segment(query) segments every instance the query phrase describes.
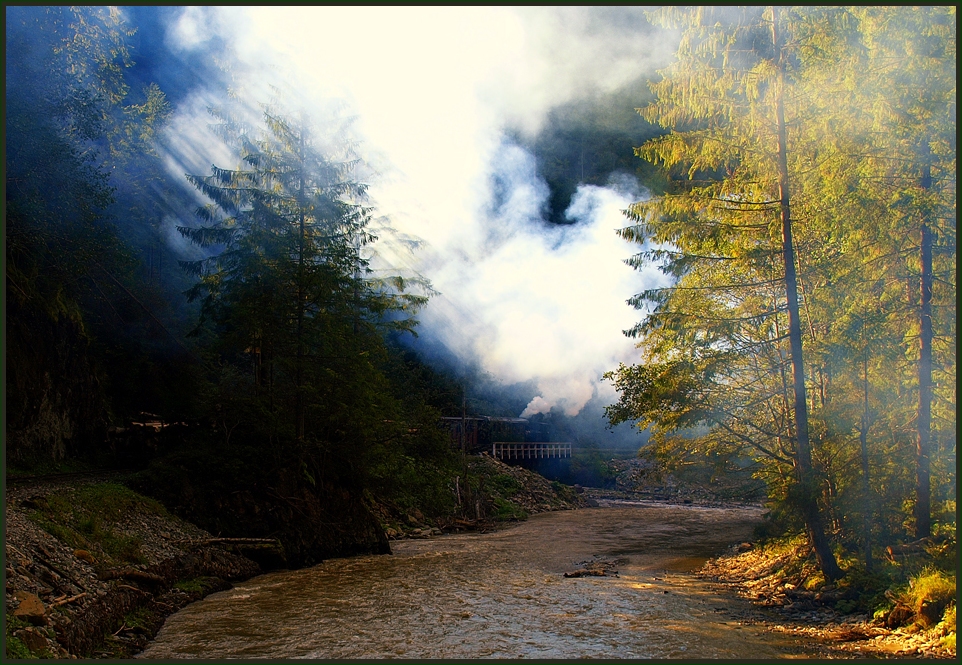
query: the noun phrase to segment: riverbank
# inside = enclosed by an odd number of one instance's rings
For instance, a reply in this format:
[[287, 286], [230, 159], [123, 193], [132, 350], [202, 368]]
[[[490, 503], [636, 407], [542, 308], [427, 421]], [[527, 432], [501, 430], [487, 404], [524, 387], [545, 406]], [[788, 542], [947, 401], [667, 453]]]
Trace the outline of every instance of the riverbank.
[[64, 482], [39, 482], [7, 487], [4, 507], [7, 658], [128, 658], [144, 648], [169, 615], [202, 597], [262, 572], [254, 561], [212, 543], [212, 535], [168, 513], [161, 505], [113, 482], [93, 479]]
[[953, 600], [947, 612], [932, 620], [905, 612], [906, 606], [890, 591], [886, 595], [891, 598], [893, 607], [870, 614], [865, 611], [844, 612], [840, 609], [857, 606], [855, 593], [841, 583], [837, 585], [815, 582], [808, 550], [801, 542], [775, 547], [759, 547], [749, 542], [734, 545], [727, 554], [709, 561], [698, 573], [699, 577], [710, 580], [718, 593], [733, 595], [748, 600], [753, 608], [737, 617], [743, 623], [778, 634], [810, 638], [826, 658], [917, 658], [954, 660], [958, 657], [955, 644], [956, 622]]
[[451, 513], [439, 515], [425, 515], [418, 508], [403, 509], [374, 501], [374, 509], [389, 540], [401, 540], [411, 538], [429, 538], [447, 533], [466, 531], [487, 532], [514, 521], [523, 520], [534, 514], [594, 506], [598, 503], [583, 488], [570, 486], [548, 480], [537, 473], [519, 466], [509, 465], [487, 454], [483, 454], [466, 459], [465, 476], [454, 479], [452, 483], [452, 493], [457, 496], [457, 504]]
[[[264, 572], [255, 560], [272, 559], [271, 543], [245, 543], [240, 539], [219, 539], [202, 529], [169, 513], [162, 505], [127, 488], [108, 475], [83, 479], [35, 481], [7, 487], [4, 510], [6, 581], [7, 656], [15, 658], [129, 658], [144, 649], [170, 615], [205, 596]], [[459, 531], [489, 531], [536, 513], [585, 507], [594, 502], [569, 487], [551, 482], [537, 474], [483, 455], [468, 462], [477, 486], [462, 497], [473, 502], [457, 515], [427, 518], [418, 510], [400, 511], [384, 506], [375, 506], [389, 539], [422, 539]]]

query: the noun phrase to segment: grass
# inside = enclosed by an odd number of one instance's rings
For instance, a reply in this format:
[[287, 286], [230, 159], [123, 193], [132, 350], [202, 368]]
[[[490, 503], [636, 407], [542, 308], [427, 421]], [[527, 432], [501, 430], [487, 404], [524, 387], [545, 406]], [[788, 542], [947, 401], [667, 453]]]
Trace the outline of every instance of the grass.
[[174, 586], [179, 590], [189, 594], [194, 594], [203, 593], [205, 589], [204, 580], [201, 578], [194, 578], [187, 580], [183, 580], [176, 582]]
[[817, 567], [814, 555], [804, 535], [767, 540], [756, 548], [757, 557], [768, 564], [755, 566], [755, 574], [772, 574], [780, 581], [792, 583], [797, 588], [817, 592], [833, 589], [832, 593], [842, 595], [833, 606], [842, 613], [864, 612], [878, 619], [884, 618], [897, 602], [910, 608], [915, 614], [914, 621], [922, 628], [939, 630], [943, 636], [942, 643], [946, 648], [955, 648], [956, 619], [955, 601], [957, 589], [955, 567], [957, 546], [954, 540], [938, 542], [916, 554], [892, 560], [877, 556], [872, 571], [867, 571], [859, 553], [836, 548], [838, 563], [845, 572], [845, 576], [830, 587]]
[[509, 498], [517, 493], [522, 487], [522, 483], [511, 475], [502, 473], [490, 477], [487, 482], [490, 490], [505, 499]]
[[18, 637], [14, 636], [14, 632], [29, 626], [29, 624], [22, 620], [7, 613], [5, 620], [5, 655], [8, 660], [36, 659], [39, 657], [33, 654], [27, 647]]
[[34, 461], [33, 463], [11, 462], [6, 471], [7, 478], [29, 477], [29, 476], [96, 471], [101, 469], [84, 460], [67, 459], [57, 462], [49, 460]]
[[524, 510], [512, 503], [500, 497], [493, 496], [494, 512], [493, 519], [500, 520], [522, 520], [528, 518], [528, 513]]
[[902, 601], [914, 611], [921, 622], [930, 625], [938, 623], [942, 620], [945, 610], [951, 606], [954, 619], [954, 603], [956, 596], [956, 574], [933, 568], [928, 568], [910, 580], [908, 587], [901, 595]]
[[77, 549], [89, 549], [98, 550], [112, 562], [137, 564], [147, 562], [142, 552], [140, 539], [119, 532], [116, 527], [133, 514], [153, 514], [168, 517], [166, 510], [156, 501], [140, 495], [122, 485], [111, 483], [83, 486], [71, 492], [56, 493], [33, 501], [32, 506], [34, 510], [28, 515], [36, 524], [68, 546]]

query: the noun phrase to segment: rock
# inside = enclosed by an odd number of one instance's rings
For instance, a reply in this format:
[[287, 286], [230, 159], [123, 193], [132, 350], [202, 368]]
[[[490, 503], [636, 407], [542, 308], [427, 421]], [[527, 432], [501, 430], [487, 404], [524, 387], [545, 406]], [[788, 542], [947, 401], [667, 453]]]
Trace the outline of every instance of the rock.
[[24, 591], [17, 591], [14, 595], [20, 602], [19, 606], [13, 611], [13, 616], [17, 617], [36, 625], [46, 625], [45, 608], [40, 598], [36, 595], [32, 593]]
[[941, 621], [943, 612], [944, 611], [948, 601], [932, 601], [926, 600], [922, 602], [918, 615], [924, 625], [931, 626]]
[[601, 569], [581, 569], [573, 571], [563, 573], [564, 578], [576, 578], [588, 576], [607, 576], [605, 570]]
[[907, 606], [899, 604], [888, 613], [885, 620], [885, 624], [887, 628], [892, 629], [902, 626], [914, 617], [914, 612]]
[[737, 546], [736, 550], [740, 553], [746, 552], [753, 549], [753, 544], [749, 542], [743, 542]]
[[94, 558], [89, 551], [82, 549], [75, 549], [73, 553], [75, 557], [91, 565], [96, 563]]
[[35, 654], [49, 648], [49, 645], [45, 635], [36, 628], [27, 628], [17, 632], [16, 635], [24, 644], [29, 650]]

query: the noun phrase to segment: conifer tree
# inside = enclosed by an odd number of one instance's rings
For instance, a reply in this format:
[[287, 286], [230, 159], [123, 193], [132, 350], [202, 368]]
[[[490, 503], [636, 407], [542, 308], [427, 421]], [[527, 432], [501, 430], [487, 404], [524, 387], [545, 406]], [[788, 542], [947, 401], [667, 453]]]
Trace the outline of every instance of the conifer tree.
[[181, 264], [199, 279], [187, 297], [202, 300], [202, 324], [212, 325], [220, 355], [236, 365], [248, 357], [253, 366], [254, 388], [273, 417], [280, 418], [280, 434], [304, 444], [308, 435], [317, 436], [334, 404], [327, 402], [364, 382], [354, 374], [371, 363], [367, 355], [380, 346], [384, 326], [410, 330], [415, 320], [393, 313], [417, 308], [424, 299], [369, 279], [363, 248], [376, 238], [368, 231], [371, 210], [363, 204], [366, 186], [352, 177], [358, 160], [348, 151], [336, 155], [336, 144], [324, 146], [304, 116], [295, 119], [274, 107], [266, 106], [259, 127], [246, 127], [229, 114], [215, 113], [224, 138], [238, 151], [240, 165], [231, 169], [213, 166], [210, 176], [189, 175], [188, 180], [213, 203], [198, 210], [203, 226], [178, 228], [186, 238], [212, 252], [208, 258]]

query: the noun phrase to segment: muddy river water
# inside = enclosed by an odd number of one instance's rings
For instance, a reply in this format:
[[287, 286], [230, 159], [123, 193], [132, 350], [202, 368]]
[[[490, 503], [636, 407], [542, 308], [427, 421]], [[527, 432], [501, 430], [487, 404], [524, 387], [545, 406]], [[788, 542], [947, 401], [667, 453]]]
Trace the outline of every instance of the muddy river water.
[[[266, 574], [209, 597], [170, 617], [154, 642], [139, 657], [166, 661], [179, 658], [310, 658], [550, 658], [768, 659], [806, 657], [804, 647], [784, 636], [733, 620], [726, 612], [738, 600], [718, 595], [691, 572], [732, 543], [749, 538], [762, 512], [757, 509], [610, 503], [598, 508], [540, 514], [494, 533], [470, 533], [392, 543], [394, 554], [331, 560], [311, 568]], [[619, 576], [566, 578], [562, 575], [586, 561], [608, 561]]]

